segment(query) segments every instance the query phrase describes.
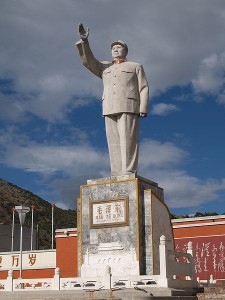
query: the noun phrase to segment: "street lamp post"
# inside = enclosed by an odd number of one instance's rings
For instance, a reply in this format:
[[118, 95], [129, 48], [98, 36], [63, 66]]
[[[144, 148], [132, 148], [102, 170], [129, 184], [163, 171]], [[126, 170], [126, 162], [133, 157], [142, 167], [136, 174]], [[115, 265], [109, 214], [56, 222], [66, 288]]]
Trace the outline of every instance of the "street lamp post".
[[22, 205], [20, 206], [15, 206], [15, 208], [18, 213], [21, 227], [20, 240], [20, 278], [22, 278], [22, 245], [23, 239], [22, 241], [23, 233], [23, 225], [25, 220], [26, 214], [27, 213], [30, 211], [30, 208]]
[[32, 219], [31, 224], [32, 222], [31, 229], [31, 252], [33, 249], [33, 232], [34, 218], [34, 213], [35, 205], [33, 205], [31, 206], [32, 212]]
[[14, 250], [14, 234], [15, 220], [15, 207], [13, 207], [12, 210], [13, 214], [12, 227], [12, 234], [11, 239], [12, 237], [11, 246], [11, 252], [15, 251]]
[[55, 204], [53, 203], [51, 204], [52, 210], [52, 250], [54, 247], [54, 212]]

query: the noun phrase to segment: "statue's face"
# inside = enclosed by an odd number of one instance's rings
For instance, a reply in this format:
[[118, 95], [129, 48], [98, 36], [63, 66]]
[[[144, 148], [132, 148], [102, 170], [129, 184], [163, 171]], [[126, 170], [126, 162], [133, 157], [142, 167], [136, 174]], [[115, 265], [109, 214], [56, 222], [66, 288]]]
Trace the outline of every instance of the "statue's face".
[[117, 44], [113, 46], [112, 49], [112, 57], [115, 59], [126, 58], [127, 52], [125, 48], [121, 45], [119, 44]]

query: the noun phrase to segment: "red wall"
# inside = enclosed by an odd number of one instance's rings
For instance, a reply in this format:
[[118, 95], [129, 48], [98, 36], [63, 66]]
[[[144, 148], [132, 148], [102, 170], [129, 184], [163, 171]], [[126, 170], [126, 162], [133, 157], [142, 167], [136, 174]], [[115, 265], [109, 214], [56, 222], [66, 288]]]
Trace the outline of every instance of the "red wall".
[[[225, 234], [225, 224], [218, 225], [215, 221], [215, 225], [207, 226], [188, 227], [182, 228], [175, 228], [173, 229], [174, 233], [174, 238], [194, 237], [204, 236], [208, 236], [223, 235]], [[173, 224], [175, 226], [179, 224]]]
[[[38, 269], [34, 270], [24, 270], [22, 271], [22, 275], [23, 279], [27, 279], [44, 278], [53, 278], [55, 273], [55, 269]], [[8, 275], [8, 271], [1, 271], [0, 274], [0, 279], [6, 279]], [[15, 270], [13, 274], [14, 274], [14, 279], [17, 279], [19, 276], [19, 270]]]
[[208, 280], [212, 273], [214, 279], [225, 279], [225, 235], [223, 236], [205, 237], [187, 238], [179, 239], [175, 239], [176, 251], [187, 252], [187, 245], [190, 240], [193, 244], [194, 256], [195, 266], [195, 270], [196, 276], [203, 280]]
[[78, 252], [77, 247], [77, 236], [59, 237], [58, 238], [56, 234], [56, 250], [57, 248], [56, 255], [56, 266], [60, 268], [61, 270], [61, 277], [77, 277], [78, 275], [78, 261], [77, 256]]
[[177, 251], [186, 252], [188, 243], [190, 240], [193, 244], [195, 267], [196, 276], [203, 280], [209, 280], [211, 273], [214, 279], [225, 279], [225, 224], [220, 224], [220, 222], [225, 223], [224, 215], [219, 218], [214, 219], [205, 217], [199, 219], [197, 218], [193, 218], [187, 221], [187, 219], [182, 222], [172, 222], [173, 226], [178, 228], [173, 228], [174, 234], [175, 245]]

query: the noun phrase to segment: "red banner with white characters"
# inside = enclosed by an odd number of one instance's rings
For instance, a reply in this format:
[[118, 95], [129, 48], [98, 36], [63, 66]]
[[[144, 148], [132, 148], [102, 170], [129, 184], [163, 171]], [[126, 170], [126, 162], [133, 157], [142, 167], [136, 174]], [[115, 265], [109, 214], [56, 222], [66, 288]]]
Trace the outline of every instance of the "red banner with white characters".
[[195, 267], [195, 272], [197, 277], [201, 280], [209, 280], [211, 273], [214, 279], [225, 279], [225, 236], [211, 236], [209, 237], [202, 237], [175, 239], [175, 247], [176, 251], [187, 252], [187, 245], [190, 240], [193, 244], [194, 257]]

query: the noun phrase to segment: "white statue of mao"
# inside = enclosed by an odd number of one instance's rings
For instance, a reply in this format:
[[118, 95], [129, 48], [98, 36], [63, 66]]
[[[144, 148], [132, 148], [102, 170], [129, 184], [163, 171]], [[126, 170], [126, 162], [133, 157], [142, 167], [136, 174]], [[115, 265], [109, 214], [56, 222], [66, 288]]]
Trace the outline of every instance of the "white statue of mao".
[[127, 61], [126, 57], [128, 53], [128, 47], [123, 41], [117, 40], [111, 44], [111, 49], [113, 60], [112, 62], [98, 61], [94, 56], [90, 48], [88, 40], [89, 29], [85, 30], [82, 24], [79, 24], [79, 28], [80, 40], [76, 43], [81, 60], [84, 66], [97, 76], [103, 79], [103, 85], [104, 89], [102, 98], [103, 114], [105, 118], [106, 133], [110, 158], [111, 170], [111, 175], [116, 176], [136, 174], [137, 170], [138, 160], [139, 118], [147, 116], [147, 111], [149, 96], [149, 88], [143, 68], [140, 64]]

